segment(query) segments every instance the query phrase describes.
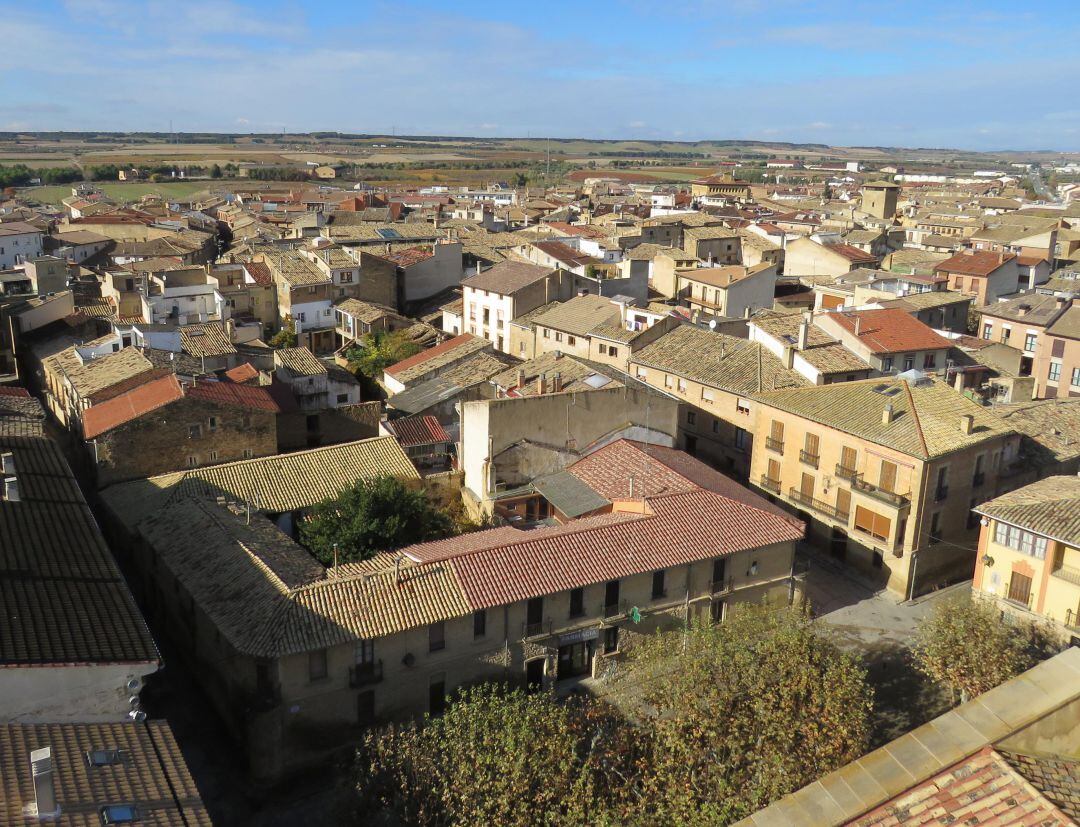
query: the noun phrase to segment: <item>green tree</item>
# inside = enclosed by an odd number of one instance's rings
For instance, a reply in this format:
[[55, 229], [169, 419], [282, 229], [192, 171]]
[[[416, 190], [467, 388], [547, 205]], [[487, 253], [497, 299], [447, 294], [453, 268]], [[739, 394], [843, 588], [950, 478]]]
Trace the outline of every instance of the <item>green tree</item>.
[[386, 332], [378, 331], [372, 334], [366, 334], [359, 339], [357, 345], [347, 351], [348, 366], [351, 371], [373, 380], [381, 378], [385, 368], [414, 355], [420, 351], [420, 347], [401, 331]]
[[273, 347], [278, 348], [288, 348], [297, 346], [297, 336], [291, 324], [291, 320], [287, 320], [285, 325], [270, 338], [268, 343]]
[[221, 178], [223, 174], [222, 168], [218, 163], [214, 163], [211, 168], [210, 173], [210, 177], [216, 179]]
[[647, 636], [630, 650], [628, 666], [617, 680], [642, 702], [651, 737], [650, 758], [642, 774], [637, 815], [650, 823], [708, 824], [733, 822], [863, 754], [870, 732], [871, 693], [862, 666], [821, 634], [804, 611], [756, 606], [736, 606], [723, 624], [693, 623], [688, 629]]
[[462, 691], [442, 717], [368, 733], [358, 751], [356, 764], [357, 820], [370, 822], [418, 825], [509, 825], [600, 824], [609, 821], [606, 796], [619, 794], [634, 767], [634, 732], [597, 701], [577, 699], [561, 704], [548, 693], [527, 693], [497, 685], [483, 685]]
[[1034, 659], [1029, 650], [1034, 638], [1034, 629], [1029, 624], [1005, 622], [1001, 617], [1000, 610], [988, 601], [974, 600], [966, 597], [941, 603], [919, 624], [912, 652], [916, 668], [949, 691], [955, 701], [963, 702], [996, 686], [1028, 668]]
[[367, 559], [379, 552], [393, 550], [411, 544], [444, 538], [453, 534], [453, 523], [449, 515], [432, 505], [423, 491], [413, 489], [397, 478], [385, 476], [369, 480], [361, 479], [334, 497], [315, 504], [300, 524], [300, 540], [324, 564], [333, 564], [336, 546], [338, 562], [346, 562]]

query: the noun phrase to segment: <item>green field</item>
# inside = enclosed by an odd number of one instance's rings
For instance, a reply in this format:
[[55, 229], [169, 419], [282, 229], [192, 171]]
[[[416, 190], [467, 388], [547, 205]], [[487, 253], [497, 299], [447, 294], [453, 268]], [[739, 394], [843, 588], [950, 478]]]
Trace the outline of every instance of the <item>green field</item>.
[[[110, 198], [122, 203], [137, 201], [145, 195], [154, 194], [164, 197], [184, 198], [209, 188], [214, 183], [209, 181], [184, 181], [155, 184], [151, 183], [122, 183], [116, 182], [98, 183], [97, 186]], [[19, 193], [26, 197], [35, 199], [48, 204], [59, 204], [62, 199], [71, 195], [73, 185], [64, 185], [46, 186], [27, 188]]]

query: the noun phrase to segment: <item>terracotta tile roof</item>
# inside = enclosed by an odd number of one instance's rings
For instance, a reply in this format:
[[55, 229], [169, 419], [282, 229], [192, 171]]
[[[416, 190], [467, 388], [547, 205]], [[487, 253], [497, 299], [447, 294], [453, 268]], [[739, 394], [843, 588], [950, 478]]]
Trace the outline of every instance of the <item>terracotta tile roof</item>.
[[229, 370], [225, 371], [225, 375], [228, 380], [235, 383], [245, 383], [258, 378], [261, 373], [249, 362], [244, 362]]
[[226, 356], [235, 354], [236, 350], [223, 326], [215, 322], [187, 325], [179, 327], [180, 333], [182, 350], [195, 358]]
[[434, 250], [420, 247], [414, 247], [394, 252], [389, 255], [382, 257], [387, 260], [401, 267], [407, 267], [427, 260], [434, 257]]
[[161, 475], [111, 486], [102, 492], [102, 499], [125, 525], [134, 526], [144, 517], [170, 500], [180, 497], [215, 497], [219, 495], [255, 503], [268, 512], [281, 513], [307, 507], [335, 495], [358, 480], [388, 475], [406, 479], [418, 479], [418, 473], [393, 437], [377, 437], [369, 439], [287, 454], [239, 461]]
[[250, 261], [243, 264], [245, 270], [248, 274], [258, 285], [265, 286], [271, 286], [273, 283], [273, 278], [269, 267], [263, 262]]
[[1042, 479], [983, 503], [973, 510], [992, 518], [1000, 520], [1075, 547], [1080, 545], [1080, 478], [1073, 476], [1056, 476]]
[[159, 655], [148, 629], [57, 443], [42, 437], [0, 437], [0, 450], [13, 453], [20, 500], [0, 500], [0, 618], [0, 665], [65, 665], [89, 663], [158, 663]]
[[1052, 804], [1057, 806], [1063, 813], [1073, 819], [1080, 820], [1080, 759], [1043, 755], [1027, 755], [998, 747], [995, 751], [1003, 759], [1021, 776], [1029, 782]]
[[286, 369], [296, 376], [315, 376], [327, 374], [327, 368], [307, 347], [293, 347], [275, 350], [273, 356], [275, 366]]
[[534, 241], [532, 246], [570, 268], [602, 263], [600, 259], [578, 251], [563, 242], [555, 241]]
[[25, 388], [13, 386], [0, 386], [0, 397], [23, 398], [30, 398], [30, 393]]
[[934, 272], [951, 273], [973, 276], [988, 276], [1002, 266], [1016, 257], [1014, 254], [988, 251], [965, 250], [937, 264], [934, 268]]
[[[990, 410], [956, 393], [949, 385], [929, 378], [913, 384], [901, 378], [881, 378], [766, 392], [757, 396], [762, 403], [921, 459], [942, 456], [1016, 431]], [[972, 434], [964, 434], [960, 429], [960, 417], [965, 414], [972, 415], [974, 422]], [[893, 420], [887, 424], [882, 421], [885, 404], [893, 405]]]
[[536, 282], [555, 271], [549, 268], [525, 262], [506, 260], [498, 263], [480, 273], [465, 279], [461, 282], [463, 286], [507, 295]]
[[842, 256], [852, 262], [870, 262], [877, 261], [878, 257], [851, 245], [842, 243], [826, 245], [826, 249], [832, 252]]
[[231, 382], [200, 381], [185, 388], [185, 396], [218, 404], [227, 405], [256, 410], [263, 410], [278, 413], [296, 409], [295, 401], [289, 396], [280, 396], [274, 393], [271, 386], [266, 386], [239, 384]]
[[403, 382], [407, 382], [425, 374], [434, 368], [465, 357], [491, 346], [489, 341], [471, 334], [461, 334], [386, 368], [385, 373]]
[[453, 441], [435, 416], [426, 415], [401, 418], [387, 422], [387, 426], [403, 447], [411, 447], [447, 443]]
[[93, 406], [84, 412], [82, 418], [84, 439], [93, 440], [102, 434], [164, 406], [184, 396], [183, 391], [175, 375], [169, 374], [140, 385], [122, 394]]
[[[879, 309], [847, 311], [829, 313], [828, 317], [834, 320], [868, 347], [873, 354], [886, 354], [918, 350], [947, 349], [951, 344], [932, 329], [902, 309]], [[859, 331], [856, 335], [856, 319], [859, 325]]]
[[[763, 262], [751, 267], [736, 265], [717, 267], [701, 267], [688, 271], [681, 271], [678, 275], [682, 279], [720, 288], [726, 288], [773, 266], [767, 262]], [[690, 296], [687, 300], [694, 302], [694, 298]]]
[[[0, 725], [0, 822], [10, 825], [32, 823], [37, 820], [26, 815], [26, 808], [36, 802], [29, 754], [38, 748], [51, 747], [57, 798], [61, 806], [61, 815], [48, 823], [64, 826], [101, 824], [100, 810], [108, 804], [135, 804], [140, 816], [137, 823], [168, 827], [210, 827], [212, 821], [184, 761], [183, 753], [166, 721], [154, 720], [141, 723], [11, 723]], [[90, 767], [85, 756], [90, 750], [120, 749], [124, 760], [110, 766]]]

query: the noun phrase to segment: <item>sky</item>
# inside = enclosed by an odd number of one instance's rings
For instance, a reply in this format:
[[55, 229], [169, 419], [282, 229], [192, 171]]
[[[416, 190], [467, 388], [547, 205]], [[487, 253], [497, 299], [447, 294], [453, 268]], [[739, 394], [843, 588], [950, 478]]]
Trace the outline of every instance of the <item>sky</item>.
[[1079, 0], [866, 1], [856, 0], [578, 0], [574, 2], [393, 2], [270, 0], [0, 0], [0, 130], [200, 131], [221, 132], [335, 131], [386, 134], [696, 140], [748, 139], [870, 146], [1080, 151], [1080, 4]]

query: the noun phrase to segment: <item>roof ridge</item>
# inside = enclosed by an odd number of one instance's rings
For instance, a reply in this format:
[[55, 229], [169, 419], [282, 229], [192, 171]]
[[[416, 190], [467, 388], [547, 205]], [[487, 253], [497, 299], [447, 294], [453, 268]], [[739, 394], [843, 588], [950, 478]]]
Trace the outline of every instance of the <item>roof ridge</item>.
[[921, 421], [917, 407], [914, 400], [910, 385], [906, 379], [902, 380], [907, 396], [913, 420], [923, 453], [925, 458], [929, 458], [930, 454], [921, 425]]

